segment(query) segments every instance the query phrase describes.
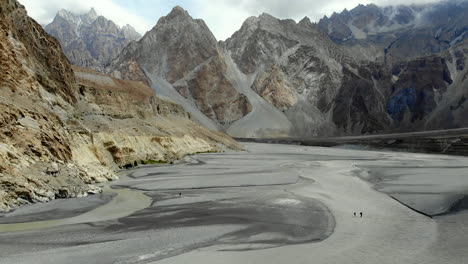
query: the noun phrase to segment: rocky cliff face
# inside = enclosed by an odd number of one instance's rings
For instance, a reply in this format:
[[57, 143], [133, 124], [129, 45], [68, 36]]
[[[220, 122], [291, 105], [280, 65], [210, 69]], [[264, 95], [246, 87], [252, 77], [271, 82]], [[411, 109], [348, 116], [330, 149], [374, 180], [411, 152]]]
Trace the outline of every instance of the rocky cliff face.
[[[464, 102], [464, 77], [466, 17], [463, 12], [467, 6], [465, 2], [453, 2], [433, 5], [388, 7], [382, 8], [374, 5], [362, 6], [322, 20], [314, 25], [307, 17], [300, 21], [281, 20], [267, 14], [249, 18], [233, 36], [224, 42], [217, 42], [202, 20], [193, 20], [186, 11], [178, 7], [165, 17], [141, 41], [130, 44], [113, 63], [110, 70], [115, 76], [148, 82], [162, 94], [178, 101], [203, 124], [221, 129], [236, 137], [296, 137], [370, 134], [375, 133], [422, 130], [430, 127], [439, 129], [462, 126], [461, 115]], [[448, 115], [452, 121], [444, 123], [441, 118]]]
[[445, 93], [438, 97], [441, 99], [438, 105], [425, 120], [426, 120], [424, 129], [459, 128], [468, 127], [468, 121], [466, 117], [468, 113], [468, 101], [467, 103], [468, 93], [468, 41], [466, 40], [451, 48], [447, 51], [443, 53], [443, 58], [447, 65], [450, 76], [450, 85], [447, 86]]
[[65, 10], [60, 10], [57, 14], [52, 23], [45, 27], [47, 32], [58, 39], [64, 49], [65, 53], [72, 63], [78, 66], [86, 67], [101, 71], [119, 54], [124, 47], [134, 40], [138, 40], [141, 36], [129, 25], [120, 28], [113, 22], [107, 19], [102, 16], [98, 16], [93, 8], [88, 13], [81, 15], [77, 15]]
[[[385, 92], [383, 102], [386, 106], [386, 111], [391, 117], [390, 130], [409, 131], [428, 129], [440, 129], [461, 127], [465, 126], [458, 113], [464, 102], [463, 91], [466, 85], [463, 81], [464, 69], [465, 51], [468, 23], [466, 13], [468, 9], [468, 3], [464, 1], [447, 1], [438, 3], [423, 5], [388, 7], [378, 7], [374, 5], [361, 5], [350, 11], [346, 10], [339, 14], [333, 14], [330, 18], [325, 17], [318, 24], [319, 28], [335, 42], [346, 49], [353, 51], [355, 61], [375, 61], [379, 68], [383, 68], [384, 75], [372, 76], [372, 82], [378, 81]], [[456, 108], [459, 102], [461, 107]]]
[[143, 83], [118, 80], [93, 71], [78, 68], [73, 70], [57, 41], [46, 33], [41, 26], [27, 16], [25, 9], [16, 0], [0, 0], [0, 95], [0, 210], [7, 210], [12, 207], [31, 202], [43, 202], [57, 198], [78, 197], [100, 191], [91, 184], [115, 179], [118, 168], [138, 164], [150, 160], [170, 161], [191, 153], [220, 150], [225, 147], [239, 148], [235, 142], [223, 134], [212, 132], [190, 121], [189, 116], [180, 106], [156, 96], [153, 90]]

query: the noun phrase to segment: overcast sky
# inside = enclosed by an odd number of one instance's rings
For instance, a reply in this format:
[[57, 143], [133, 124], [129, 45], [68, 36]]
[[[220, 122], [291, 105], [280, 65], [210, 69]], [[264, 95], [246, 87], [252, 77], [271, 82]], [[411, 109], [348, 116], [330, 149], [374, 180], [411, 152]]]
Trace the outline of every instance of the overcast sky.
[[188, 10], [193, 17], [204, 19], [217, 38], [223, 40], [231, 36], [235, 31], [239, 29], [245, 19], [251, 16], [256, 16], [265, 12], [280, 18], [291, 18], [297, 20], [307, 16], [313, 21], [317, 21], [325, 15], [329, 15], [335, 12], [340, 12], [345, 8], [351, 9], [359, 4], [373, 3], [380, 5], [436, 2], [439, 0], [213, 0], [85, 0], [19, 0], [28, 9], [28, 14], [42, 24], [47, 24], [51, 22], [58, 10], [63, 8], [76, 13], [85, 13], [93, 6], [99, 15], [103, 15], [121, 26], [128, 24], [132, 25], [139, 32], [143, 34], [154, 26], [160, 17], [166, 15], [174, 6], [179, 5]]

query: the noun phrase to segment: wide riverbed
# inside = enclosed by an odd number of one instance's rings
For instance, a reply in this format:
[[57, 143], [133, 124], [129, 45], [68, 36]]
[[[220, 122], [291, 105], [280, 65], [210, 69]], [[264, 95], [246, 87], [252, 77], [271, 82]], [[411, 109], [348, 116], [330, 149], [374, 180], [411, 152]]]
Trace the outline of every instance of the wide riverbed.
[[404, 153], [380, 152], [325, 148], [247, 143], [245, 152], [197, 155], [178, 165], [161, 167], [155, 166], [143, 167], [130, 171], [127, 176], [107, 187], [104, 194], [81, 199], [61, 200], [50, 203], [25, 207], [0, 217], [0, 263], [258, 263], [468, 263], [468, 215], [465, 198], [468, 193], [468, 158]]

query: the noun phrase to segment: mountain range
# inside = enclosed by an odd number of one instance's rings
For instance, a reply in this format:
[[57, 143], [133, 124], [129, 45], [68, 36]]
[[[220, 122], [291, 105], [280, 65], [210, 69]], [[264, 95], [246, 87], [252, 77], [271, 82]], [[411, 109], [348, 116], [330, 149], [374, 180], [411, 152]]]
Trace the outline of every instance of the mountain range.
[[184, 107], [198, 122], [211, 129], [224, 131], [235, 137], [295, 137], [356, 135], [467, 127], [466, 111], [467, 85], [467, 20], [468, 4], [463, 1], [448, 1], [434, 4], [388, 7], [379, 7], [375, 5], [360, 5], [352, 10], [334, 14], [315, 23], [306, 17], [298, 22], [288, 19], [282, 20], [267, 14], [248, 18], [239, 30], [225, 41], [217, 41], [204, 21], [192, 18], [188, 12], [179, 6], [175, 8], [140, 39], [129, 42], [102, 71], [118, 78], [141, 81], [153, 87], [159, 95], [171, 99]]
[[319, 28], [338, 44], [342, 44], [351, 49], [363, 59], [374, 60], [391, 63], [445, 51], [468, 38], [467, 30], [468, 20], [466, 13], [468, 2], [456, 0], [423, 5], [377, 7], [373, 4], [367, 5], [360, 5], [350, 11], [346, 10], [340, 13], [334, 13], [330, 18], [325, 17], [318, 22]]
[[142, 37], [129, 24], [121, 28], [111, 21], [102, 16], [98, 16], [95, 10], [91, 9], [88, 13], [78, 15], [62, 9], [57, 14], [53, 21], [49, 24], [45, 26], [45, 30], [51, 35], [57, 38], [62, 46], [65, 53], [71, 62], [75, 65], [101, 71], [120, 53], [122, 49], [132, 41], [137, 40]]

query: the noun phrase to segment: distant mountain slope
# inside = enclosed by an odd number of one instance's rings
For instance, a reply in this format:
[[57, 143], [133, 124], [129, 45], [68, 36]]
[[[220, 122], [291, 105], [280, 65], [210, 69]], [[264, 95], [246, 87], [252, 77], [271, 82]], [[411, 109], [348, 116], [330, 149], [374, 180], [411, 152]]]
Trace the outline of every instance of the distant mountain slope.
[[325, 33], [335, 42], [346, 46], [354, 50], [363, 59], [377, 60], [390, 63], [402, 61], [412, 58], [437, 53], [448, 49], [468, 38], [468, 1], [454, 0], [422, 5], [379, 7], [373, 4], [359, 6], [349, 11], [345, 10], [339, 14], [335, 13], [330, 17], [325, 17], [319, 21], [318, 26]]
[[[383, 130], [389, 121], [381, 104], [379, 87], [373, 84], [364, 87], [358, 84], [358, 77], [355, 73], [360, 66], [350, 61], [347, 51], [334, 44], [326, 35], [320, 32], [314, 24], [307, 18], [297, 23], [292, 20], [281, 20], [267, 14], [263, 14], [258, 17], [249, 18], [237, 32], [225, 42], [225, 46], [243, 73], [254, 77], [252, 85], [252, 89], [276, 107], [281, 110], [292, 124], [293, 129], [290, 135], [307, 136], [338, 133], [342, 129], [344, 134], [353, 129], [347, 125], [359, 123], [366, 132], [370, 131]], [[342, 96], [341, 90], [350, 90], [356, 88], [367, 90], [362, 93], [351, 93], [351, 95]], [[358, 98], [360, 95], [369, 98], [367, 102]], [[344, 100], [339, 104], [334, 104], [338, 100]], [[356, 133], [361, 133], [362, 129], [356, 129]], [[358, 108], [350, 112], [352, 107]], [[345, 82], [348, 75], [352, 75]], [[360, 99], [360, 105], [356, 105]]]
[[[424, 6], [403, 6], [382, 8], [374, 5], [363, 6], [326, 18], [316, 25], [306, 18], [300, 21], [281, 20], [267, 14], [248, 18], [237, 32], [224, 42], [217, 42], [203, 21], [192, 19], [184, 9], [177, 7], [140, 40], [129, 45], [107, 70], [118, 77], [144, 81], [151, 84], [159, 93], [177, 100], [203, 124], [223, 130], [237, 137], [254, 137], [355, 135], [422, 130], [429, 128], [441, 129], [463, 126], [464, 92], [466, 85], [464, 80], [466, 53], [464, 2], [451, 2]], [[443, 116], [449, 116], [454, 121], [442, 122]]]
[[132, 41], [137, 40], [142, 37], [129, 24], [121, 28], [111, 21], [102, 16], [98, 16], [93, 8], [88, 13], [80, 15], [74, 14], [66, 10], [60, 10], [52, 22], [45, 27], [45, 30], [60, 41], [65, 53], [72, 63], [78, 66], [86, 67], [101, 71], [110, 63], [113, 58], [120, 53], [122, 49]]
[[[227, 130], [231, 125], [257, 109], [256, 101], [248, 96], [253, 94], [241, 87], [243, 79], [236, 79], [232, 68], [225, 53], [203, 20], [193, 19], [182, 7], [176, 7], [166, 16], [161, 18], [155, 27], [150, 31], [139, 41], [133, 43], [124, 49], [121, 55], [113, 62], [109, 71], [118, 77], [139, 79], [143, 75], [150, 82], [159, 94], [170, 97], [184, 106], [186, 110], [191, 111], [195, 118], [204, 125], [209, 127]], [[273, 129], [274, 124], [261, 124], [258, 119], [253, 127], [245, 126], [245, 133], [254, 135], [264, 130]], [[268, 112], [275, 112], [282, 115], [272, 106]], [[140, 70], [135, 74], [135, 68]], [[280, 127], [284, 130], [289, 127]]]
[[[390, 128], [391, 120], [385, 109], [384, 86], [359, 76], [358, 71], [369, 71], [365, 67], [353, 62], [345, 49], [341, 49], [306, 18], [298, 23], [291, 20], [280, 20], [267, 14], [249, 18], [238, 32], [225, 42], [217, 43], [209, 30], [202, 21], [192, 19], [185, 10], [177, 7], [168, 16], [161, 19], [156, 26], [139, 41], [129, 45], [113, 63], [110, 70], [115, 76], [133, 79], [145, 75], [159, 93], [180, 100], [180, 95], [185, 98], [186, 110], [191, 105], [196, 105], [203, 115], [214, 121], [218, 127], [237, 137], [264, 137], [328, 135], [338, 133], [370, 133]], [[229, 90], [246, 98], [248, 112], [241, 112], [230, 120], [222, 120], [211, 114], [211, 109], [203, 106], [205, 101], [216, 105], [217, 100], [225, 101]], [[236, 113], [231, 102], [228, 108], [218, 104], [216, 109], [224, 115]], [[219, 65], [208, 71], [202, 70], [215, 61]], [[179, 32], [166, 37], [165, 28], [170, 28], [170, 32]], [[205, 100], [209, 94], [215, 95], [213, 99]], [[225, 80], [226, 86], [220, 86], [220, 80]], [[135, 74], [134, 69], [141, 69], [140, 74]], [[199, 24], [204, 25], [200, 28], [192, 28]], [[178, 52], [175, 48], [182, 49], [185, 53]]]

